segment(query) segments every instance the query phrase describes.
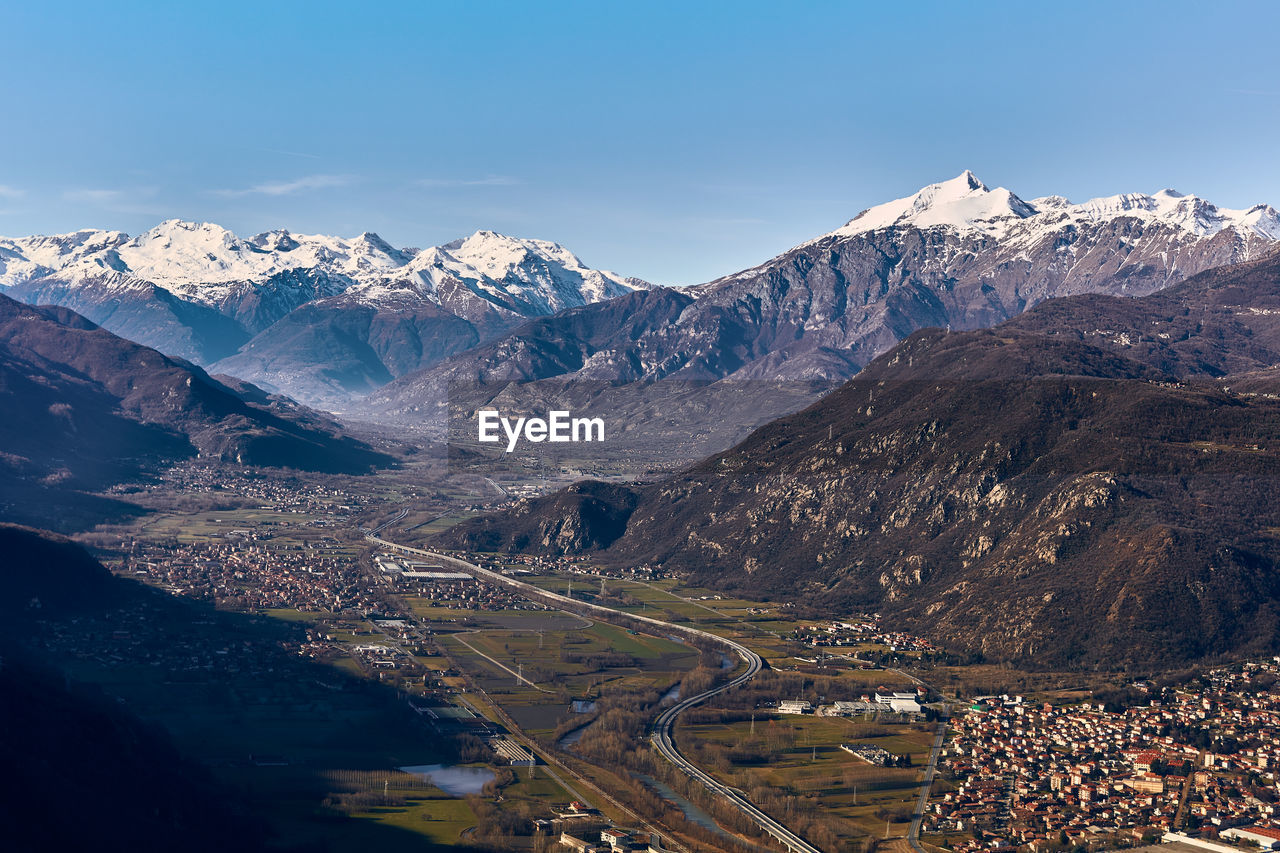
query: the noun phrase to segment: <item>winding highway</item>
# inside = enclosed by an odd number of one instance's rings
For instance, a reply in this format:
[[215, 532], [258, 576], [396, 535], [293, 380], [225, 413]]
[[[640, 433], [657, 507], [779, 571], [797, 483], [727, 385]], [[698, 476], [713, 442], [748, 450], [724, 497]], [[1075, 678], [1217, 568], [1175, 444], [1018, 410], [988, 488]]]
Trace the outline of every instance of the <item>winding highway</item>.
[[700, 782], [713, 793], [730, 802], [789, 850], [798, 853], [821, 853], [818, 849], [763, 812], [736, 790], [720, 782], [686, 759], [679, 751], [672, 736], [672, 730], [676, 719], [683, 711], [712, 697], [744, 683], [758, 673], [762, 666], [762, 660], [756, 653], [732, 641], [722, 639], [747, 661], [747, 670], [730, 681], [713, 689], [688, 697], [664, 711], [655, 721], [651, 735], [651, 741], [661, 754], [688, 775]]
[[605, 621], [618, 618], [649, 624], [669, 635], [674, 633], [728, 647], [746, 662], [746, 670], [726, 683], [681, 700], [660, 715], [652, 726], [650, 738], [656, 749], [674, 765], [718, 796], [731, 804], [792, 853], [823, 853], [759, 809], [736, 790], [720, 782], [696, 766], [681, 754], [672, 735], [675, 719], [685, 710], [747, 682], [763, 668], [763, 662], [759, 655], [741, 643], [709, 632], [570, 598], [441, 553], [401, 545], [381, 538], [372, 530], [365, 535], [368, 540], [381, 546], [434, 559], [455, 566], [479, 579], [515, 590], [535, 600], [548, 601], [573, 608], [572, 612], [588, 611]]

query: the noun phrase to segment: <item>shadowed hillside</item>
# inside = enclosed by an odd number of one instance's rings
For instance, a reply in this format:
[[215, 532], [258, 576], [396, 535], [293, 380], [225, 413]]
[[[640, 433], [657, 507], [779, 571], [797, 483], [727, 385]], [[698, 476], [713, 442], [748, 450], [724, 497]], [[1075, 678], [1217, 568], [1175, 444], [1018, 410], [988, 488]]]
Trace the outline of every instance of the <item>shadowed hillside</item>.
[[[346, 790], [330, 776], [332, 770], [388, 770], [397, 764], [457, 760], [457, 745], [425, 727], [393, 690], [297, 655], [297, 644], [306, 639], [304, 626], [218, 610], [113, 575], [76, 543], [41, 531], [0, 523], [0, 703], [0, 722], [8, 734], [0, 745], [0, 759], [24, 772], [6, 775], [0, 806], [0, 834], [9, 850], [271, 850], [316, 853], [374, 849], [394, 851], [438, 849], [419, 834], [348, 817], [324, 805]], [[250, 758], [259, 753], [281, 756], [282, 767], [257, 767]]]
[[0, 427], [0, 516], [10, 519], [48, 521], [46, 508], [66, 505], [73, 512], [110, 514], [123, 508], [83, 495], [174, 461], [199, 455], [241, 464], [288, 467], [314, 471], [356, 473], [391, 464], [393, 460], [344, 435], [336, 423], [284, 399], [267, 397], [249, 385], [241, 391], [212, 379], [200, 369], [115, 336], [67, 309], [26, 306], [0, 295], [0, 405], [6, 413]]

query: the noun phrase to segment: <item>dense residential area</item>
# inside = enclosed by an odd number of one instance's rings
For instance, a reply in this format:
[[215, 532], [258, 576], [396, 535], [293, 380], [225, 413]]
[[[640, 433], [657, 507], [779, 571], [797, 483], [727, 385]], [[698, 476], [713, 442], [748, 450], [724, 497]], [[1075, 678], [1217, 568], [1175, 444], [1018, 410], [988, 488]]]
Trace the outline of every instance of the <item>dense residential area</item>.
[[1035, 704], [1020, 697], [986, 697], [955, 717], [942, 763], [944, 778], [928, 808], [927, 831], [941, 834], [958, 851], [1023, 846], [1036, 850], [1060, 846], [1117, 846], [1160, 838], [1170, 831], [1195, 833], [1201, 838], [1230, 840], [1259, 825], [1266, 831], [1277, 817], [1277, 768], [1280, 763], [1280, 696], [1272, 690], [1280, 676], [1280, 659], [1219, 669], [1163, 687], [1144, 682], [1133, 685], [1117, 700], [1066, 705]]

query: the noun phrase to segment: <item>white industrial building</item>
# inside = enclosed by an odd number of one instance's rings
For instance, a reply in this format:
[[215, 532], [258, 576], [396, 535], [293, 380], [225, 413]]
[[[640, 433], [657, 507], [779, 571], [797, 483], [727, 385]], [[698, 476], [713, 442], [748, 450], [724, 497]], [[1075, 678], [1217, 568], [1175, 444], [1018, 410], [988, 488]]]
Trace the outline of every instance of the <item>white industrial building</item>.
[[780, 714], [804, 714], [813, 709], [811, 703], [806, 700], [782, 700], [777, 707]]
[[918, 702], [915, 693], [894, 692], [886, 694], [876, 693], [874, 697], [875, 702], [888, 708], [895, 713], [918, 714], [922, 713], [922, 708]]
[[848, 717], [873, 713], [885, 710], [883, 705], [872, 702], [850, 701], [837, 701], [830, 705], [821, 707], [817, 710], [818, 715]]

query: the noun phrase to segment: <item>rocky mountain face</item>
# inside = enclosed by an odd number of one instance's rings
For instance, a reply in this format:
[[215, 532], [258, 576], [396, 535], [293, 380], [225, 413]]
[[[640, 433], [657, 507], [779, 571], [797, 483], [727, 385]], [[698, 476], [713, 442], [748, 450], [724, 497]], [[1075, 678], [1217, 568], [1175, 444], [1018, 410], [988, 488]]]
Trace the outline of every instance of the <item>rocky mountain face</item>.
[[575, 468], [587, 464], [644, 476], [654, 471], [669, 472], [736, 443], [752, 429], [786, 413], [798, 410], [840, 383], [824, 379], [775, 381], [674, 376], [655, 381], [646, 378], [651, 366], [644, 342], [676, 323], [694, 298], [678, 289], [655, 288], [531, 321], [497, 342], [442, 361], [439, 367], [404, 376], [348, 407], [343, 417], [412, 428], [419, 434], [447, 437], [451, 451], [487, 452], [477, 441], [477, 411], [494, 408], [509, 416], [543, 417], [550, 410], [565, 410], [582, 417], [602, 417], [606, 423], [606, 442], [594, 445], [543, 445], [537, 450], [538, 464]]
[[1077, 297], [1050, 302], [989, 331], [918, 331], [816, 405], [759, 429], [740, 445], [659, 483], [624, 488], [588, 483], [455, 528], [442, 540], [449, 545], [562, 553], [594, 552], [607, 561], [660, 564], [704, 583], [814, 603], [872, 608], [954, 649], [978, 651], [991, 658], [1070, 666], [1155, 665], [1280, 649], [1280, 400], [1276, 396], [1274, 302], [1280, 298], [1280, 255], [1238, 267], [1209, 271], [1163, 293], [1135, 299]]
[[203, 370], [118, 337], [65, 308], [28, 306], [0, 295], [0, 402], [6, 414], [0, 425], [0, 470], [4, 471], [0, 495], [5, 517], [44, 520], [33, 508], [83, 490], [96, 490], [171, 461], [198, 455], [240, 463], [337, 472], [357, 472], [392, 463], [389, 458], [345, 436], [335, 423], [286, 399], [269, 397], [250, 385], [238, 390], [210, 377]]
[[[1280, 238], [1280, 216], [1267, 205], [1232, 211], [1167, 189], [1153, 195], [1129, 194], [1072, 204], [1059, 196], [1024, 200], [1004, 188], [991, 189], [968, 173], [870, 209], [838, 229], [748, 270], [630, 308], [655, 314], [638, 318], [604, 304], [648, 284], [590, 268], [554, 242], [515, 239], [485, 231], [429, 250], [396, 249], [371, 233], [350, 240], [273, 231], [243, 239], [215, 225], [170, 221], [134, 238], [119, 232], [87, 231], [49, 237], [0, 239], [0, 287], [22, 302], [68, 306], [122, 336], [314, 404], [352, 411], [352, 400], [393, 383], [353, 413], [386, 421], [421, 409], [422, 370], [436, 370], [449, 383], [466, 374], [483, 386], [554, 379], [624, 382], [842, 381], [916, 329], [933, 326], [967, 329], [989, 327], [1051, 297], [1087, 293], [1134, 296], [1151, 293], [1205, 269], [1255, 258]], [[576, 311], [569, 323], [554, 328], [527, 321]], [[785, 411], [765, 405], [766, 416]]]
[[789, 378], [831, 373], [847, 362], [843, 379], [917, 329], [935, 326], [960, 330], [990, 327], [1050, 298], [1086, 293], [1142, 297], [1204, 270], [1261, 256], [1280, 240], [1280, 213], [1261, 205], [1246, 211], [1226, 211], [1197, 198], [1166, 190], [1153, 196], [1125, 195], [1073, 205], [1058, 197], [1023, 201], [1005, 189], [990, 190], [967, 171], [953, 180], [927, 187], [913, 196], [865, 211], [844, 227], [783, 254], [761, 266], [697, 288], [696, 312], [704, 323], [730, 323], [741, 330], [743, 357], [720, 368], [739, 376]]
[[[627, 339], [617, 334], [618, 312], [601, 304], [580, 313], [575, 326], [591, 329], [572, 359], [548, 362], [537, 344], [546, 327], [534, 324], [466, 357], [466, 364], [485, 380], [544, 378], [551, 372], [585, 371], [590, 378], [789, 379], [846, 378], [910, 333], [922, 327], [986, 328], [1053, 297], [1085, 293], [1143, 296], [1204, 270], [1261, 256], [1280, 240], [1280, 214], [1264, 204], [1243, 212], [1220, 209], [1200, 199], [1166, 190], [1153, 196], [1125, 195], [1074, 205], [1055, 197], [1025, 202], [1005, 189], [989, 189], [968, 172], [952, 180], [924, 188], [913, 196], [864, 211], [844, 227], [786, 252], [762, 265], [685, 291], [693, 299], [680, 305], [678, 314], [636, 330], [641, 321], [626, 316]], [[672, 303], [659, 301], [654, 307], [670, 316]]]
[[686, 290], [655, 289], [533, 320], [422, 371], [405, 374], [344, 409], [346, 417], [436, 430], [447, 420], [452, 447], [474, 442], [476, 412], [495, 407], [514, 416], [537, 416], [555, 407], [605, 417], [625, 433], [638, 471], [650, 471], [672, 460], [686, 464], [730, 446], [766, 422], [805, 407], [918, 328], [933, 326], [967, 329], [989, 327], [1048, 299], [1081, 292], [1133, 298], [1156, 291], [1204, 269], [1265, 254], [1280, 238], [1280, 215], [1266, 205], [1235, 212], [1171, 191], [1097, 199], [1077, 206], [1055, 197], [1024, 201], [1006, 189], [990, 189], [968, 173], [923, 189], [912, 196], [869, 209], [842, 227], [749, 270]]
[[[618, 383], [843, 381], [912, 332], [925, 327], [987, 328], [1054, 297], [1088, 293], [1132, 297], [1150, 294], [1204, 270], [1261, 256], [1280, 240], [1280, 214], [1264, 204], [1244, 211], [1221, 209], [1201, 199], [1166, 190], [1151, 196], [1131, 194], [1072, 204], [1057, 196], [1024, 201], [1004, 188], [990, 189], [967, 171], [955, 179], [926, 187], [912, 196], [866, 210], [840, 229], [801, 245], [757, 267], [697, 287], [632, 295], [618, 303], [595, 303], [564, 315], [530, 322], [488, 343], [386, 385], [354, 408], [361, 417], [391, 421], [416, 419], [442, 386], [467, 399], [493, 398], [507, 384], [557, 380]], [[757, 409], [769, 417], [795, 410], [774, 407], [766, 390]]]
[[1142, 299], [1124, 299], [1093, 294], [1052, 301], [1005, 324], [1005, 328], [1023, 330], [1101, 347], [1153, 366], [1174, 377], [1232, 377], [1233, 388], [1237, 377], [1267, 372], [1280, 363], [1280, 292], [1277, 285], [1277, 255], [1275, 251], [1257, 261], [1209, 270], [1185, 282]]
[[46, 237], [0, 239], [0, 285], [9, 296], [32, 304], [52, 304], [70, 308], [116, 333], [175, 356], [244, 378], [308, 401], [337, 403], [507, 331], [527, 319], [615, 297], [648, 284], [590, 268], [561, 246], [545, 241], [516, 239], [486, 231], [426, 251], [393, 248], [374, 233], [349, 240], [276, 231], [242, 239], [221, 227], [173, 220], [134, 238], [120, 232], [86, 231]]
[[[1255, 258], [1280, 238], [1280, 216], [1267, 205], [1233, 211], [1167, 189], [1153, 195], [1128, 194], [1073, 204], [1057, 196], [1025, 201], [1005, 188], [991, 189], [967, 172], [907, 197], [871, 208], [840, 228], [747, 271], [627, 307], [653, 315], [637, 317], [605, 304], [649, 285], [588, 267], [557, 243], [512, 238], [485, 231], [427, 250], [396, 249], [371, 233], [350, 240], [273, 231], [243, 239], [215, 225], [170, 221], [136, 237], [104, 230], [0, 241], [0, 287], [22, 302], [68, 306], [122, 336], [307, 402], [381, 421], [423, 409], [422, 390], [466, 376], [481, 387], [550, 379], [611, 382], [841, 381], [918, 328], [987, 328], [1051, 297], [1087, 293], [1133, 296], [1149, 294], [1205, 269]], [[776, 404], [761, 408], [767, 417], [795, 409], [790, 394]], [[549, 326], [527, 321], [574, 312], [565, 324]], [[390, 383], [383, 392], [354, 408], [351, 401]], [[418, 372], [438, 370], [427, 382]]]

